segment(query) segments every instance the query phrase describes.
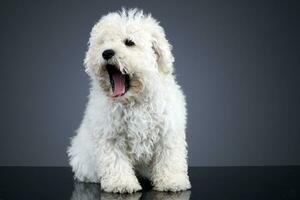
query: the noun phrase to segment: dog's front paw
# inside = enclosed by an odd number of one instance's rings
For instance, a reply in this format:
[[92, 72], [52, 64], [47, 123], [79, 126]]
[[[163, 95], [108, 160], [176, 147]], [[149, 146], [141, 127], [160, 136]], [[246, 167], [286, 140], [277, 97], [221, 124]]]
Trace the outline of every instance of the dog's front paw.
[[188, 176], [185, 174], [173, 174], [175, 175], [161, 177], [157, 177], [157, 178], [154, 182], [154, 190], [161, 191], [170, 191], [175, 192], [187, 190], [191, 188], [191, 185]]
[[122, 178], [117, 179], [114, 177], [109, 178], [101, 180], [101, 189], [105, 191], [105, 192], [120, 193], [132, 193], [141, 190], [142, 188], [139, 183], [136, 177], [134, 175], [133, 177], [129, 176], [121, 176]]

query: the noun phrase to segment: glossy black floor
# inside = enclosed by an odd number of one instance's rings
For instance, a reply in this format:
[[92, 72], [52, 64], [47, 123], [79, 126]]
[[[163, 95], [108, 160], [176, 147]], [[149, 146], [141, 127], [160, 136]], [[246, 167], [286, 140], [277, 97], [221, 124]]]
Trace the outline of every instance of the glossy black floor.
[[192, 190], [178, 193], [172, 193], [156, 192], [152, 190], [150, 185], [147, 181], [142, 181], [143, 191], [135, 194], [113, 194], [105, 193], [100, 191], [100, 186], [96, 184], [79, 183], [74, 181], [72, 175], [70, 168], [52, 167], [0, 167], [0, 200], [10, 200], [21, 199], [28, 200], [32, 199], [55, 200], [61, 199], [72, 200], [97, 200], [101, 199], [106, 200], [138, 200], [142, 199], [153, 200], [184, 200], [193, 199], [198, 200], [217, 199], [215, 200], [226, 199], [234, 200], [237, 199], [265, 199], [263, 200], [274, 199], [300, 199], [300, 167], [204, 167], [190, 168], [189, 172], [192, 185]]

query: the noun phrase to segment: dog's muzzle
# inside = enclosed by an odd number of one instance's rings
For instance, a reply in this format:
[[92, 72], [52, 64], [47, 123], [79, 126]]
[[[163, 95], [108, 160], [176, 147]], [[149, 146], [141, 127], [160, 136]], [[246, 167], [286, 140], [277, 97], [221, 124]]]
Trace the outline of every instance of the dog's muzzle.
[[112, 97], [117, 97], [122, 96], [128, 91], [129, 87], [130, 78], [128, 74], [126, 73], [122, 73], [118, 67], [114, 65], [108, 64], [107, 63], [106, 68], [108, 73], [113, 93]]

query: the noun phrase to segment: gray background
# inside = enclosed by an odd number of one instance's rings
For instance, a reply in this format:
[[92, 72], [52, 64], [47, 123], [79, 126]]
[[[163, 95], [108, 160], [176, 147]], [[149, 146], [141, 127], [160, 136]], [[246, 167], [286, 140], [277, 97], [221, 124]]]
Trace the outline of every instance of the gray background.
[[189, 165], [194, 166], [263, 165], [300, 165], [300, 114], [299, 25], [299, 5], [291, 1], [179, 1], [99, 1], [2, 1], [0, 5], [0, 61], [1, 65], [0, 74], [1, 101], [0, 106], [0, 165], [16, 165], [63, 166], [67, 165], [67, 157], [65, 152], [71, 137], [81, 120], [88, 94], [88, 77], [84, 72], [82, 64], [91, 27], [103, 14], [120, 9], [122, 6], [143, 8], [147, 12], [151, 12], [155, 18], [159, 19], [174, 47], [177, 77], [187, 96], [189, 116], [188, 120], [187, 137], [189, 145]]

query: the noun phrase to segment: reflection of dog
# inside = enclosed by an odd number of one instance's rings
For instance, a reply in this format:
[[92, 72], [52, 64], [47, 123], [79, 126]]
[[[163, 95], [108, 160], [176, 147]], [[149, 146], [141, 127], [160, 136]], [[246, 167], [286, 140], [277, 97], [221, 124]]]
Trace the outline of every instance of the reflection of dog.
[[83, 120], [77, 134], [72, 140], [71, 146], [68, 150], [71, 165], [76, 177], [79, 181], [100, 182], [102, 189], [108, 192], [133, 192], [142, 189], [134, 173], [150, 179], [156, 190], [163, 191], [177, 191], [189, 189], [190, 184], [187, 172], [187, 155], [185, 135], [186, 117], [185, 98], [173, 75], [173, 63], [174, 59], [171, 53], [171, 47], [165, 37], [163, 28], [150, 15], [146, 15], [136, 9], [117, 13], [111, 13], [105, 16], [93, 27], [85, 60], [86, 70], [91, 79], [91, 86], [89, 100]]
[[143, 192], [143, 194], [139, 192], [131, 194], [116, 194], [101, 192], [100, 189], [97, 184], [84, 183], [80, 183], [76, 182], [74, 186], [74, 190], [72, 195], [71, 200], [100, 200], [98, 199], [105, 200], [138, 200], [142, 199], [147, 200], [189, 200], [191, 192], [190, 191], [186, 191], [174, 193], [159, 192], [155, 191], [151, 191]]

